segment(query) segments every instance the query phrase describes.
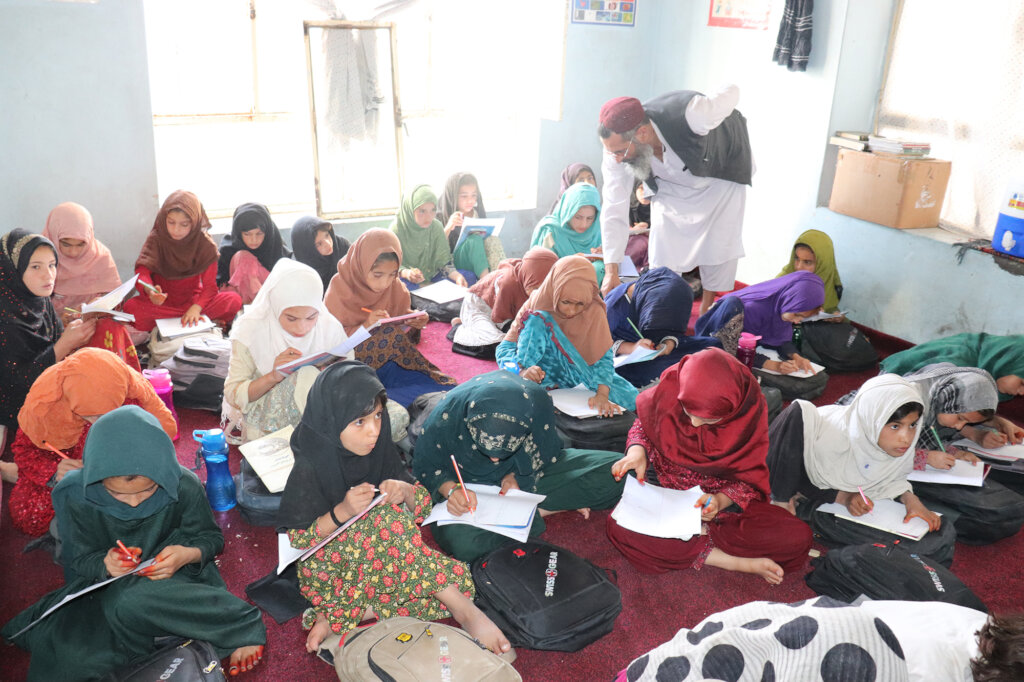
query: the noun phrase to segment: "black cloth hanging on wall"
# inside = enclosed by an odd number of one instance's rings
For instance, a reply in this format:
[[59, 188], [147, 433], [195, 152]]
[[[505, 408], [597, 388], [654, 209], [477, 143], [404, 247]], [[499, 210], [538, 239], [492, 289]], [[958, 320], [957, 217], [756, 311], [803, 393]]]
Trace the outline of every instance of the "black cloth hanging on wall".
[[785, 66], [791, 71], [806, 71], [807, 65], [811, 50], [811, 43], [813, 19], [813, 0], [786, 0], [785, 8], [773, 54], [773, 61]]

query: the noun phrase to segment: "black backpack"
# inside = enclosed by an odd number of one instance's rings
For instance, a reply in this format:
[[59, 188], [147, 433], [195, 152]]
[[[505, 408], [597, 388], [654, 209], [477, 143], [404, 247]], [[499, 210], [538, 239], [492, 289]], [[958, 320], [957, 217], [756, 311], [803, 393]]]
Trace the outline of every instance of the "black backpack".
[[806, 577], [807, 585], [817, 593], [851, 603], [861, 594], [876, 600], [941, 601], [987, 612], [986, 606], [968, 587], [947, 568], [930, 558], [891, 543], [850, 545], [830, 550], [823, 556], [810, 561], [813, 569]]
[[826, 371], [819, 371], [815, 375], [805, 378], [796, 377], [779, 374], [771, 374], [758, 369], [753, 369], [754, 374], [758, 378], [763, 390], [765, 386], [777, 389], [781, 392], [782, 400], [789, 401], [800, 399], [811, 401], [823, 394], [827, 386], [829, 376]]
[[222, 682], [226, 679], [217, 653], [213, 646], [205, 641], [193, 640], [185, 640], [176, 637], [152, 653], [121, 667], [101, 678], [101, 682], [150, 682], [154, 680], [166, 680], [172, 682]]
[[567, 447], [625, 452], [628, 433], [636, 419], [635, 412], [625, 410], [617, 416], [608, 418], [596, 417], [579, 418], [567, 415], [555, 409], [555, 427]]
[[236, 491], [236, 500], [239, 506], [242, 517], [249, 524], [255, 526], [276, 526], [278, 512], [284, 492], [272, 493], [265, 486], [247, 460], [243, 457], [241, 461], [239, 473], [234, 476]]
[[880, 358], [868, 339], [858, 328], [847, 322], [835, 323], [823, 321], [802, 324], [801, 355], [814, 362], [825, 366], [827, 370], [841, 372], [857, 372], [874, 368]]
[[566, 549], [538, 540], [532, 540], [525, 543], [508, 542], [472, 564], [472, 576], [477, 590], [476, 603], [509, 639], [513, 646], [556, 651], [577, 651], [612, 631], [615, 620], [622, 609], [621, 593], [600, 567]]

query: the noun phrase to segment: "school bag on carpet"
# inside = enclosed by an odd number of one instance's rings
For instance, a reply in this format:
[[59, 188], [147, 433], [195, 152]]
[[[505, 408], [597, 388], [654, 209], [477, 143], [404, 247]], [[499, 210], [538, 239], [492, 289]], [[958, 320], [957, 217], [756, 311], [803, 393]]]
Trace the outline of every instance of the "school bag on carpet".
[[407, 432], [410, 441], [414, 446], [416, 441], [422, 433], [425, 424], [435, 408], [447, 395], [447, 391], [437, 391], [423, 394], [414, 399], [408, 408], [410, 422]]
[[169, 371], [174, 387], [174, 402], [176, 407], [208, 410], [220, 413], [222, 407], [224, 384], [227, 375], [231, 352], [231, 344], [229, 340], [206, 334], [187, 337], [171, 358], [162, 362], [161, 366]]
[[234, 476], [236, 491], [236, 499], [243, 519], [252, 526], [277, 526], [277, 514], [280, 506], [283, 493], [271, 493], [262, 482], [247, 460], [243, 456], [239, 473]]
[[781, 392], [783, 400], [788, 401], [799, 399], [810, 401], [818, 397], [824, 392], [828, 382], [828, 375], [826, 371], [819, 371], [815, 375], [805, 378], [794, 377], [785, 375], [770, 374], [758, 369], [753, 369], [754, 373], [758, 378], [762, 386], [772, 387], [777, 389]]
[[605, 450], [624, 452], [629, 431], [636, 419], [635, 412], [625, 410], [617, 416], [608, 418], [595, 417], [579, 418], [567, 415], [555, 409], [555, 426], [564, 442], [570, 443], [565, 447]]
[[427, 313], [431, 321], [437, 321], [449, 323], [458, 316], [461, 310], [462, 299], [456, 300], [441, 304], [422, 297], [418, 297], [415, 291], [410, 292], [412, 307], [415, 310], [421, 310]]
[[801, 354], [809, 360], [826, 367], [828, 371], [845, 372], [855, 372], [867, 370], [875, 367], [879, 359], [878, 354], [862, 331], [848, 322], [834, 323], [824, 321], [802, 324]]
[[521, 682], [522, 678], [509, 662], [487, 650], [463, 630], [434, 622], [428, 622], [410, 617], [394, 617], [348, 632], [345, 636], [333, 635], [322, 642], [317, 656], [335, 667], [339, 680], [346, 682], [380, 681], [397, 682], [457, 682], [463, 680], [477, 682]]
[[861, 594], [876, 600], [941, 601], [987, 612], [985, 605], [968, 587], [947, 568], [934, 560], [890, 543], [852, 545], [830, 550], [822, 556], [811, 561], [812, 569], [805, 579], [809, 587], [817, 593], [851, 603]]
[[222, 682], [226, 679], [216, 651], [212, 645], [203, 641], [173, 638], [173, 641], [141, 659], [120, 667], [102, 678], [100, 682], [152, 682], [156, 680], [171, 682]]
[[781, 412], [783, 408], [783, 398], [780, 390], [774, 387], [761, 385], [761, 391], [764, 396], [768, 410], [768, 420], [770, 424]]
[[155, 326], [149, 336], [148, 347], [149, 356], [148, 367], [152, 369], [159, 367], [161, 363], [173, 356], [186, 340], [191, 339], [207, 337], [219, 339], [223, 339], [223, 331], [218, 327], [194, 334], [167, 339], [160, 335], [158, 330]]
[[532, 540], [524, 543], [508, 542], [472, 564], [472, 576], [477, 590], [476, 603], [509, 639], [513, 646], [556, 651], [577, 651], [612, 631], [615, 620], [622, 609], [621, 593], [601, 568], [568, 550], [540, 540]]

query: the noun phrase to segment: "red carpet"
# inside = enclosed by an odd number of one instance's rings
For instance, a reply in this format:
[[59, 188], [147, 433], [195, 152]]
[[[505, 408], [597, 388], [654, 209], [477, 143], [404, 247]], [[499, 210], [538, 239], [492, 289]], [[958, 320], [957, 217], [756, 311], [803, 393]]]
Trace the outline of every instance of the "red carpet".
[[[574, 551], [615, 572], [625, 605], [613, 632], [580, 652], [567, 653], [520, 650], [515, 666], [525, 680], [609, 680], [638, 655], [670, 638], [681, 627], [694, 625], [710, 613], [754, 600], [792, 601], [813, 596], [799, 575], [789, 575], [781, 586], [772, 587], [758, 578], [711, 568], [654, 575], [637, 573], [605, 539], [604, 524], [608, 512], [595, 512], [589, 521], [572, 512], [550, 517], [545, 539]], [[1024, 610], [1024, 576], [1019, 567], [1024, 555], [1024, 535], [1018, 535], [987, 547], [957, 546], [953, 570], [995, 611]], [[14, 530], [5, 504], [0, 517], [0, 585], [0, 621], [4, 621], [62, 583], [60, 571], [43, 552], [20, 553], [28, 538]], [[237, 509], [217, 516], [225, 535], [226, 549], [217, 561], [224, 579], [235, 594], [243, 595], [245, 585], [269, 572], [276, 562], [276, 541], [272, 528], [254, 528], [242, 521]], [[239, 679], [276, 681], [289, 680], [336, 680], [335, 671], [304, 651], [305, 634], [296, 620], [281, 626], [265, 616], [268, 632], [267, 655], [257, 670]], [[452, 354], [445, 338], [448, 326], [432, 322], [424, 331], [421, 347], [425, 355], [460, 382], [495, 367], [492, 363]], [[869, 371], [855, 374], [833, 374], [826, 392], [816, 403], [828, 404], [877, 373]], [[29, 655], [17, 648], [6, 648], [0, 660], [0, 681], [24, 679]], [[192, 429], [216, 427], [218, 419], [212, 413], [181, 409], [182, 433], [189, 436]], [[907, 346], [897, 339], [872, 334], [872, 339], [883, 356]], [[194, 446], [184, 436], [177, 445], [179, 461], [189, 466], [194, 460]], [[232, 448], [232, 468], [237, 471], [239, 454]], [[1014, 405], [1015, 417], [1020, 420], [1021, 406]], [[5, 498], [11, 485], [4, 484]]]

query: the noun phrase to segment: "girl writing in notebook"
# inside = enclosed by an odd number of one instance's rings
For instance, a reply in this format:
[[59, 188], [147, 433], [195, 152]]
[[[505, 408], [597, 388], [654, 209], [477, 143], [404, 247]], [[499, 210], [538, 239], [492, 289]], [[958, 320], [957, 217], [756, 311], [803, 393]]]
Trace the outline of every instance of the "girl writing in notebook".
[[477, 180], [473, 174], [462, 172], [458, 172], [450, 176], [446, 182], [437, 207], [437, 218], [442, 223], [453, 255], [453, 261], [456, 268], [473, 272], [478, 278], [482, 278], [497, 266], [506, 256], [499, 237], [493, 236], [484, 237], [479, 234], [470, 234], [459, 245], [459, 239], [462, 232], [464, 220], [468, 218], [487, 218]]
[[[65, 586], [44, 597], [3, 626], [4, 638], [32, 652], [29, 680], [95, 679], [154, 651], [154, 638], [172, 636], [208, 641], [226, 661], [225, 668], [233, 675], [253, 668], [260, 660], [267, 636], [259, 609], [229, 593], [213, 559], [224, 548], [223, 534], [214, 519], [199, 478], [178, 464], [173, 444], [157, 419], [137, 406], [123, 406], [99, 418], [90, 431], [85, 448], [83, 468], [68, 473], [54, 490], [53, 500], [64, 545]], [[13, 636], [57, 602], [97, 582], [123, 575], [150, 558], [156, 562], [137, 573], [73, 600], [19, 636]]]
[[[385, 389], [369, 367], [346, 360], [324, 369], [312, 387], [305, 412], [290, 441], [295, 461], [284, 492], [278, 519], [293, 547], [307, 550], [344, 524], [356, 519], [347, 529], [298, 566], [300, 590], [313, 604], [302, 620], [310, 632], [305, 646], [313, 653], [330, 633], [344, 634], [366, 619], [405, 616], [434, 620], [452, 616], [484, 646], [499, 654], [512, 651], [506, 636], [471, 602], [475, 590], [468, 566], [436, 552], [424, 544], [417, 523], [430, 513], [430, 497], [425, 488], [412, 480], [391, 440], [380, 435], [390, 431]], [[384, 500], [363, 514], [380, 491]]]
[[428, 321], [427, 313], [423, 313], [398, 323], [374, 328], [379, 321], [412, 313], [410, 293], [398, 276], [403, 260], [403, 250], [397, 235], [387, 230], [374, 228], [363, 233], [339, 262], [324, 299], [325, 306], [351, 336], [360, 327], [373, 330], [372, 336], [356, 348], [356, 359], [375, 369], [393, 399], [405, 407], [421, 394], [446, 389], [456, 383], [422, 355], [403, 328], [405, 324], [418, 334]]
[[[768, 466], [774, 503], [808, 522], [824, 543], [831, 546], [876, 542], [887, 543], [899, 538], [916, 551], [947, 565], [951, 562], [956, 535], [950, 524], [946, 524], [917, 497], [907, 476], [913, 468], [915, 447], [920, 437], [924, 409], [919, 392], [905, 380], [895, 375], [881, 375], [866, 382], [849, 405], [818, 407], [804, 400], [796, 400], [773, 421], [769, 434]], [[898, 500], [905, 508], [904, 523], [918, 517], [927, 523], [930, 532], [916, 541], [819, 511], [821, 504], [837, 502], [856, 517], [872, 511], [875, 501]]]
[[[588, 519], [590, 509], [610, 508], [619, 500], [624, 483], [615, 481], [608, 471], [619, 454], [601, 450], [565, 449], [556, 432], [552, 400], [544, 389], [502, 369], [478, 376], [450, 391], [432, 411], [416, 444], [413, 465], [415, 476], [431, 491], [437, 504], [447, 499], [447, 510], [459, 517], [478, 505], [474, 491], [462, 489], [451, 458], [457, 461], [463, 481], [500, 487], [503, 493], [513, 488], [544, 495], [530, 530], [531, 537], [543, 533], [545, 526], [542, 517], [557, 511], [577, 509]], [[464, 524], [432, 526], [433, 537], [446, 552], [469, 563], [509, 540], [505, 536]]]
[[499, 364], [509, 361], [519, 364], [522, 378], [541, 384], [545, 388], [571, 388], [581, 384], [596, 394], [589, 399], [589, 406], [607, 418], [621, 413], [621, 409], [634, 410], [637, 391], [630, 383], [615, 373], [613, 361], [613, 342], [593, 266], [582, 256], [570, 256], [559, 259], [539, 288], [534, 291], [523, 305], [505, 338], [496, 349], [496, 358]]
[[[100, 416], [124, 405], [138, 405], [157, 418], [165, 432], [172, 438], [177, 435], [177, 425], [173, 416], [145, 378], [113, 354], [97, 348], [82, 348], [44, 371], [33, 384], [19, 413], [19, 428], [12, 444], [15, 462], [18, 466], [19, 478], [10, 495], [9, 506], [14, 526], [27, 535], [38, 536], [47, 532], [54, 516], [50, 491], [68, 472], [82, 468], [82, 454], [90, 427]], [[51, 448], [59, 450], [63, 455], [54, 452]]]
[[681, 491], [698, 485], [703, 493], [698, 503], [706, 533], [687, 540], [658, 538], [625, 529], [609, 517], [607, 523], [608, 538], [638, 570], [658, 573], [692, 567], [699, 570], [705, 565], [757, 575], [772, 585], [781, 583], [787, 572], [797, 572], [804, 564], [812, 541], [809, 527], [769, 502], [769, 476], [765, 461], [768, 444], [767, 406], [759, 385], [747, 367], [721, 349], [711, 348], [683, 358], [677, 365], [665, 371], [659, 384], [642, 392], [637, 401], [637, 419], [630, 431], [626, 453], [610, 470], [619, 479], [634, 471], [639, 481]]
[[254, 203], [244, 203], [234, 210], [231, 233], [222, 238], [220, 248], [217, 281], [223, 290], [237, 292], [245, 305], [252, 302], [278, 260], [291, 257], [291, 252], [284, 246], [282, 237], [266, 206]]
[[[342, 326], [322, 305], [323, 288], [319, 276], [312, 268], [292, 260], [281, 259], [273, 268], [249, 309], [238, 319], [231, 331], [232, 349], [225, 389], [225, 400], [241, 414], [242, 440], [246, 442], [298, 423], [306, 403], [306, 396], [319, 370], [311, 364], [288, 374], [277, 371], [279, 367], [311, 354], [329, 350], [348, 339]], [[351, 350], [346, 357], [353, 359]]]
[[792, 342], [793, 326], [818, 312], [824, 301], [824, 284], [816, 274], [801, 271], [763, 282], [731, 293], [716, 302], [694, 325], [697, 336], [713, 336], [719, 338], [725, 351], [735, 354], [741, 332], [746, 332], [761, 337], [759, 345], [778, 350], [780, 360], [772, 360], [759, 352], [756, 356], [754, 366], [786, 374], [802, 370], [812, 370], [810, 362], [799, 354], [797, 347]]
[[[534, 229], [531, 246], [541, 246], [551, 249], [561, 258], [578, 254], [588, 255], [601, 253], [602, 249], [600, 221], [600, 192], [591, 184], [582, 182], [570, 186], [562, 195], [557, 206], [550, 215], [544, 217]], [[604, 274], [604, 262], [599, 259], [593, 259], [593, 265], [599, 282]]]
[[437, 209], [437, 198], [428, 185], [418, 185], [402, 199], [401, 207], [390, 227], [399, 239], [404, 255], [404, 260], [398, 274], [408, 289], [412, 290], [446, 278], [463, 287], [470, 285], [465, 275], [469, 274], [475, 284], [476, 275], [467, 271], [461, 272], [453, 266], [451, 249], [440, 221], [436, 219]]
[[179, 318], [183, 326], [195, 326], [203, 315], [228, 326], [241, 308], [242, 301], [237, 293], [218, 290], [216, 281], [218, 254], [216, 245], [207, 233], [210, 223], [196, 194], [178, 189], [166, 199], [142, 248], [135, 269], [139, 276], [137, 290], [141, 295], [127, 300], [123, 309], [136, 317], [134, 327], [142, 331], [151, 331], [159, 318]]

